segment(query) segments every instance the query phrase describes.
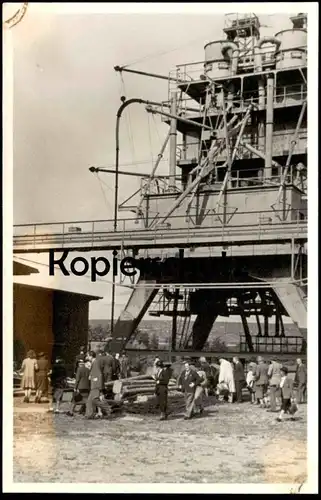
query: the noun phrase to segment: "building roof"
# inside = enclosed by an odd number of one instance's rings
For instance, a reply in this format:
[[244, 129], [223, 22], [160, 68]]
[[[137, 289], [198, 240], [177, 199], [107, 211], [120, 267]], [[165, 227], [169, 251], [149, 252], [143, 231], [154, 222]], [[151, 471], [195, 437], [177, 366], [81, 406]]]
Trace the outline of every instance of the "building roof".
[[14, 287], [27, 288], [27, 289], [40, 290], [52, 292], [59, 292], [59, 293], [72, 295], [81, 296], [84, 298], [88, 299], [88, 301], [95, 300], [100, 300], [104, 298], [100, 296], [95, 296], [78, 292], [75, 292], [66, 290], [62, 290], [57, 288], [53, 288], [36, 285], [32, 285], [23, 283], [20, 283], [14, 282]]
[[16, 276], [27, 276], [27, 275], [39, 273], [39, 271], [38, 269], [21, 263], [17, 261], [13, 260], [13, 275]]

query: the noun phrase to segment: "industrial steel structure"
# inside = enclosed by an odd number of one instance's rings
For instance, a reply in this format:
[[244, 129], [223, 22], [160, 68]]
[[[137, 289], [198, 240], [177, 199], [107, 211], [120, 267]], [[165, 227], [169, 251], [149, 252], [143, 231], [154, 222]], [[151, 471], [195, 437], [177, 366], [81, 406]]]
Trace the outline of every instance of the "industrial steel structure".
[[[14, 252], [46, 251], [50, 248], [84, 250], [116, 249], [137, 259], [149, 257], [159, 259], [132, 284], [132, 294], [123, 312], [113, 327], [113, 348], [118, 350], [127, 346], [145, 313], [172, 316], [171, 353], [201, 352], [218, 316], [239, 316], [244, 332], [240, 350], [247, 356], [255, 352], [305, 352], [307, 337], [307, 26], [307, 15], [301, 14], [291, 18], [292, 26], [269, 37], [261, 38], [259, 18], [254, 14], [240, 15], [227, 15], [222, 39], [206, 43], [204, 61], [180, 65], [168, 76], [169, 92], [167, 100], [159, 103], [136, 99], [124, 100], [117, 115], [116, 138], [116, 173], [115, 216], [113, 221], [93, 221], [34, 226], [30, 231], [20, 225], [15, 227]], [[141, 188], [122, 204], [118, 205], [118, 176], [127, 173], [119, 171], [119, 121], [124, 108], [135, 103], [146, 105], [146, 111], [160, 116], [169, 126], [169, 132], [149, 175], [142, 174]], [[291, 339], [284, 336], [283, 316], [290, 316], [303, 336], [293, 349], [288, 347]], [[166, 148], [169, 148], [169, 174], [157, 176], [157, 169]], [[252, 315], [257, 320], [257, 336], [253, 339], [246, 319]], [[120, 219], [117, 213], [122, 210], [135, 213], [133, 219]], [[116, 71], [129, 71], [162, 78], [162, 76], [116, 67]], [[270, 317], [276, 318], [274, 332], [269, 331]], [[70, 231], [71, 225], [81, 227], [80, 231]], [[191, 316], [196, 316], [195, 322], [190, 323]]]

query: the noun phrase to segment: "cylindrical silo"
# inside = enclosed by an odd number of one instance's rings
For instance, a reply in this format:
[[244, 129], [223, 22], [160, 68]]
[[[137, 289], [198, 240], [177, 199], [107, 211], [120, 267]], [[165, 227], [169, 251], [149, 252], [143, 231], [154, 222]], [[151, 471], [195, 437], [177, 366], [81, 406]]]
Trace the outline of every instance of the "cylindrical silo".
[[307, 62], [307, 29], [288, 29], [280, 32], [275, 35], [281, 41], [281, 45], [276, 55], [276, 69], [285, 69], [295, 67], [306, 66]]
[[207, 43], [204, 48], [205, 56], [204, 73], [211, 78], [216, 78], [220, 77], [229, 76], [230, 72], [230, 63], [229, 58], [225, 58], [222, 53], [222, 49], [228, 42], [224, 40], [218, 40], [211, 42]]

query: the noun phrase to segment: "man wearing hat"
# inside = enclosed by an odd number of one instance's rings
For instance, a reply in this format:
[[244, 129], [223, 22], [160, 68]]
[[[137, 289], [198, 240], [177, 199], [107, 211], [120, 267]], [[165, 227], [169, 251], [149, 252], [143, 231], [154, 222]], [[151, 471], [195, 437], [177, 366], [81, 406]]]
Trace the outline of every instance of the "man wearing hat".
[[195, 368], [192, 369], [189, 361], [186, 361], [184, 365], [184, 369], [178, 379], [178, 386], [181, 387], [184, 392], [185, 398], [186, 411], [184, 419], [191, 419], [193, 414], [195, 393], [196, 388], [202, 381], [197, 372]]
[[268, 383], [268, 366], [260, 355], [257, 359], [258, 363], [256, 373], [256, 380], [255, 384], [256, 390], [256, 397], [259, 401], [261, 407], [266, 409], [266, 399]]
[[95, 417], [95, 408], [93, 404], [93, 400], [100, 397], [102, 395], [104, 384], [104, 380], [103, 375], [99, 361], [99, 358], [96, 357], [96, 353], [92, 350], [88, 355], [88, 357], [91, 362], [91, 367], [89, 375], [90, 385], [90, 391], [87, 399], [86, 406], [86, 418], [91, 419]]
[[74, 392], [69, 411], [68, 410], [67, 415], [72, 416], [75, 408], [77, 405], [81, 405], [83, 411], [86, 407], [86, 403], [90, 390], [90, 382], [89, 378], [90, 370], [85, 364], [84, 359], [79, 359], [78, 365], [75, 382]]
[[306, 367], [303, 363], [301, 359], [297, 359], [297, 367], [295, 377], [295, 382], [297, 383], [298, 387], [298, 403], [301, 404], [306, 402], [307, 382], [307, 372]]
[[171, 375], [171, 370], [169, 366], [164, 366], [164, 363], [160, 360], [158, 360], [155, 365], [156, 371], [154, 375], [156, 384], [155, 388], [155, 392], [157, 399], [158, 404], [161, 412], [160, 420], [166, 420], [168, 416], [168, 385]]

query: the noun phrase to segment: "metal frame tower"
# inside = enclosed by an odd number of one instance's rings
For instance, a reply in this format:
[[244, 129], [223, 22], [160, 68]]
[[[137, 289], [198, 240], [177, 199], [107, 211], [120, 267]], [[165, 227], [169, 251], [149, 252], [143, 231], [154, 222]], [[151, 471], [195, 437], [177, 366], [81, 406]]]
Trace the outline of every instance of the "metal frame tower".
[[[149, 175], [142, 175], [141, 189], [118, 206], [118, 181], [116, 181], [115, 216], [112, 228], [109, 221], [92, 221], [90, 229], [74, 235], [68, 232], [68, 223], [63, 223], [62, 230], [45, 234], [38, 227], [24, 235], [16, 228], [14, 242], [15, 252], [60, 250], [65, 247], [77, 249], [116, 249], [134, 257], [139, 265], [140, 258], [156, 259], [143, 269], [124, 310], [113, 328], [113, 347], [118, 350], [127, 346], [135, 336], [135, 331], [146, 312], [172, 317], [171, 354], [203, 350], [217, 316], [239, 316], [245, 334], [240, 343], [246, 355], [266, 349], [289, 353], [289, 346], [284, 334], [283, 316], [290, 316], [302, 334], [301, 351], [306, 350], [307, 238], [307, 35], [306, 17], [303, 13], [291, 18], [292, 26], [269, 37], [261, 38], [259, 18], [253, 14], [243, 15], [226, 15], [224, 30], [225, 38], [206, 43], [204, 61], [179, 65], [168, 76], [168, 99], [160, 104], [134, 98], [123, 103], [117, 116], [118, 127], [122, 109], [132, 102], [144, 104], [147, 112], [159, 115], [169, 126], [169, 132]], [[157, 169], [166, 148], [169, 148], [169, 171], [167, 176], [158, 176]], [[252, 338], [247, 319], [250, 315], [256, 318], [257, 335]], [[134, 219], [118, 219], [119, 210], [133, 211]], [[268, 327], [271, 316], [276, 319], [272, 337]], [[119, 141], [116, 162], [118, 180]], [[192, 326], [189, 319], [197, 316]], [[150, 76], [161, 76], [135, 71]]]

